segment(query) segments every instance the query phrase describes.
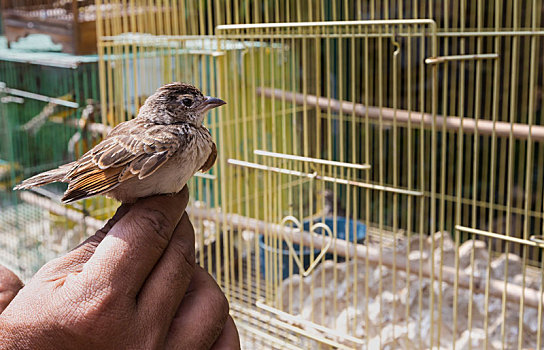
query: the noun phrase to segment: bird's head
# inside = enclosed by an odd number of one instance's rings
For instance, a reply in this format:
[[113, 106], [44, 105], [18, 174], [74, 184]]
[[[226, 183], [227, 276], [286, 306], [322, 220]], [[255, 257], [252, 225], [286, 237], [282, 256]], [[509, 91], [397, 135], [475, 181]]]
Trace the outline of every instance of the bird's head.
[[161, 87], [152, 95], [147, 99], [140, 111], [139, 116], [154, 123], [161, 124], [170, 124], [182, 122], [192, 123], [198, 126], [202, 124], [206, 112], [212, 109], [227, 103], [220, 99], [203, 95], [199, 89], [192, 85], [186, 83], [174, 82]]

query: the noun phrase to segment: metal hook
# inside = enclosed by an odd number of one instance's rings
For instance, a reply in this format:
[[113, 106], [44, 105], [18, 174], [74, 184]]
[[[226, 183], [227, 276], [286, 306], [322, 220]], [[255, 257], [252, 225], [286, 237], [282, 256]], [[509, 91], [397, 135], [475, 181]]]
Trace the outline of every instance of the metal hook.
[[544, 236], [542, 235], [533, 235], [531, 236], [530, 237], [530, 241], [535, 242], [538, 246], [543, 247], [544, 245]]
[[[288, 237], [282, 230], [282, 237], [285, 242], [288, 246], [291, 256], [295, 262], [298, 266], [300, 271], [304, 277], [307, 277], [323, 259], [332, 244], [332, 239], [335, 239], [336, 237], [328, 226], [322, 223], [316, 223], [310, 228], [310, 232], [314, 235], [317, 228], [322, 228], [325, 232], [323, 234], [331, 238], [325, 246], [321, 250], [317, 257], [315, 257], [313, 261], [307, 269], [304, 268], [304, 264], [301, 260], [293, 246], [293, 243], [290, 237]], [[295, 223], [296, 228], [296, 232], [302, 232], [301, 227], [303, 227], [300, 221], [295, 217], [290, 215], [283, 218], [280, 225], [285, 226], [289, 222]]]
[[310, 232], [314, 235], [317, 228], [321, 228], [325, 231], [323, 237], [325, 234], [331, 238], [325, 246], [321, 250], [321, 251], [311, 264], [306, 270], [300, 270], [304, 271], [302, 275], [305, 277], [309, 276], [318, 264], [323, 260], [325, 255], [331, 246], [332, 244], [332, 239], [336, 238], [333, 233], [329, 226], [323, 223], [316, 223], [310, 228]]
[[393, 53], [394, 56], [398, 56], [398, 55], [400, 52], [400, 44], [397, 40], [396, 38], [397, 38], [396, 34], [393, 31], [391, 38], [392, 45], [396, 48], [395, 49]]

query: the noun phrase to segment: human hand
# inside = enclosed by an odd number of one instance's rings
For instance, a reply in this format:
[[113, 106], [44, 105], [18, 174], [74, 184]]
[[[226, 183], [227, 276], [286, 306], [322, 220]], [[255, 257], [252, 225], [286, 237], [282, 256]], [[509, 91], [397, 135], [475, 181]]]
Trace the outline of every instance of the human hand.
[[11, 271], [3, 266], [0, 265], [0, 315], [3, 311], [23, 286], [23, 284], [19, 278]]
[[0, 316], [0, 347], [53, 349], [66, 348], [89, 348], [98, 349], [145, 348], [200, 349], [209, 348], [217, 341], [217, 346], [224, 344], [231, 348], [239, 348], [238, 336], [228, 313], [228, 303], [214, 280], [203, 269], [195, 267], [193, 228], [184, 210], [189, 199], [186, 186], [179, 194], [172, 196], [158, 196], [142, 199], [131, 205], [122, 205], [105, 227], [69, 253], [46, 264], [18, 294]]

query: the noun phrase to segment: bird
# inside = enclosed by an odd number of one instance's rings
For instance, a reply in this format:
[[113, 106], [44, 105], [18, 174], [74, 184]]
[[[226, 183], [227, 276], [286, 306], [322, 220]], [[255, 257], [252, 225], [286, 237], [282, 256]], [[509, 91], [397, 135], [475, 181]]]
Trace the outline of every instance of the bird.
[[75, 161], [36, 175], [15, 186], [15, 190], [28, 189], [55, 182], [68, 183], [68, 187], [62, 198], [62, 202], [68, 203], [98, 195], [104, 195], [124, 203], [132, 203], [141, 198], [159, 194], [170, 194], [179, 192], [197, 171], [207, 172], [213, 165], [217, 157], [217, 148], [208, 129], [203, 124], [203, 119], [209, 110], [227, 103], [218, 98], [203, 95], [201, 91], [191, 84], [180, 82], [173, 82], [160, 87], [152, 95], [148, 97], [135, 118], [121, 123], [112, 129], [102, 141]]

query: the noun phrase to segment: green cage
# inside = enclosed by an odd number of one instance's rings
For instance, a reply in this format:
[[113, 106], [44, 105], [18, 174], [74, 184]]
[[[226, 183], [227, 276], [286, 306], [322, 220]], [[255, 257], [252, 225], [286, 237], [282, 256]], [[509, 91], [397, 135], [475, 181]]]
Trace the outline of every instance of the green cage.
[[[62, 253], [81, 240], [87, 229], [84, 224], [71, 221], [52, 208], [48, 208], [40, 198], [58, 198], [65, 188], [63, 184], [51, 185], [39, 190], [40, 194], [30, 191], [18, 192], [11, 189], [25, 178], [73, 160], [101, 139], [101, 135], [87, 130], [82, 115], [86, 121], [92, 122], [94, 117], [99, 118], [98, 57], [94, 56], [71, 56], [56, 51], [56, 47], [43, 47], [43, 36], [26, 38], [17, 48], [7, 50], [4, 42], [0, 43], [0, 254], [0, 263], [8, 266], [25, 279], [33, 275], [44, 263]], [[87, 202], [65, 209], [88, 213], [100, 218], [103, 213], [93, 208], [105, 208], [109, 215], [110, 202], [103, 198], [100, 203]], [[34, 50], [41, 45], [40, 52]]]

